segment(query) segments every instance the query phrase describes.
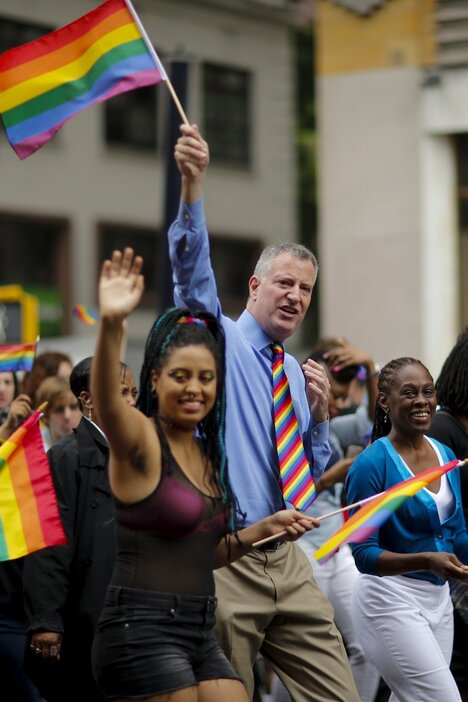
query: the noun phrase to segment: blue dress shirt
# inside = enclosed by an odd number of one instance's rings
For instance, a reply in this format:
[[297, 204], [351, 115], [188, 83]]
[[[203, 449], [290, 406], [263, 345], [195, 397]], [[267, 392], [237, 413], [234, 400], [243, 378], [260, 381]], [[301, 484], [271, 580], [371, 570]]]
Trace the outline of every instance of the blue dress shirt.
[[[246, 309], [236, 322], [222, 314], [210, 259], [209, 242], [204, 216], [203, 199], [191, 205], [181, 204], [178, 217], [169, 230], [169, 248], [173, 274], [175, 305], [189, 308], [194, 313], [198, 308], [210, 311], [222, 322], [226, 338], [226, 382], [227, 402], [226, 425], [226, 447], [229, 463], [230, 479], [241, 509], [246, 515], [246, 527], [284, 507], [279, 475], [279, 468], [273, 419], [271, 352], [270, 345], [274, 340], [267, 336], [251, 314]], [[300, 366], [291, 355], [285, 354], [285, 371], [288, 378], [294, 405], [307, 456], [312, 465], [315, 479], [319, 478], [330, 456], [328, 441], [328, 422], [314, 424], [307, 399], [305, 380]]]
[[[361, 572], [377, 576], [378, 557], [384, 550], [398, 553], [443, 552], [454, 552], [463, 563], [468, 564], [468, 540], [461, 502], [459, 468], [446, 473], [454, 498], [454, 505], [451, 515], [441, 523], [436, 503], [428, 491], [424, 489], [406, 500], [386, 522], [364, 542], [351, 545], [357, 567]], [[348, 504], [381, 492], [412, 475], [386, 436], [376, 441], [359, 455], [352, 465], [345, 482]], [[411, 578], [427, 580], [439, 585], [444, 584], [444, 580], [431, 571], [420, 571], [403, 574]], [[444, 463], [454, 459], [454, 454], [449, 448], [433, 440], [439, 449]]]

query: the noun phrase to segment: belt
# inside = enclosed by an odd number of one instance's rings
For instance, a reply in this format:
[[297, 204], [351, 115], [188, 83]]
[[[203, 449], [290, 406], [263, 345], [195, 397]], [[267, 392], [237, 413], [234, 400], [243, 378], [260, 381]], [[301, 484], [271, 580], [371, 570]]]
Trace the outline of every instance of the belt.
[[278, 550], [280, 547], [287, 543], [287, 541], [283, 539], [278, 538], [276, 539], [268, 542], [258, 547], [258, 550], [265, 552]]

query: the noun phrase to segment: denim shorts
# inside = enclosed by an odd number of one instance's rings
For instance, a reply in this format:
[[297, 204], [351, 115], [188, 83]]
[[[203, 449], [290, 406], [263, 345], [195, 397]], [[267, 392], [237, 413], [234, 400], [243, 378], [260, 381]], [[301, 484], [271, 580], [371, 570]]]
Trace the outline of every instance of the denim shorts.
[[140, 699], [196, 685], [201, 681], [217, 679], [240, 679], [222, 651], [213, 633], [216, 605], [216, 597], [170, 594], [131, 588], [111, 586], [108, 590], [93, 645], [92, 657], [94, 677], [107, 700], [119, 698]]

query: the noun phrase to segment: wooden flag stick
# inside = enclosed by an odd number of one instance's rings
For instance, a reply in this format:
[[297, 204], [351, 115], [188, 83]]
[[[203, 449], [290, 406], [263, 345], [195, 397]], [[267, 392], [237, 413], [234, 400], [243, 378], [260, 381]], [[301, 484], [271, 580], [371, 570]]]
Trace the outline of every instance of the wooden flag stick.
[[[316, 517], [317, 521], [322, 521], [330, 517], [335, 515], [346, 511], [355, 507], [360, 506], [384, 494], [385, 491], [356, 502], [320, 516]], [[256, 542], [251, 545], [255, 548], [259, 547], [259, 546], [282, 537], [286, 535], [288, 531], [282, 531], [272, 536], [266, 537], [266, 538]], [[307, 514], [303, 516], [307, 519]]]
[[176, 93], [168, 76], [167, 79], [163, 82], [165, 82], [173, 99], [181, 117], [184, 123], [189, 127], [189, 122], [187, 117], [180, 102]]

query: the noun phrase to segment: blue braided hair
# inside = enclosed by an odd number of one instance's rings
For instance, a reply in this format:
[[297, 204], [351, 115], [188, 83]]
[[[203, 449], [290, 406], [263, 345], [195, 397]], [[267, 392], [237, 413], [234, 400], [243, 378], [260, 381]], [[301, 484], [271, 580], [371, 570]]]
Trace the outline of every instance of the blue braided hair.
[[157, 418], [158, 412], [158, 399], [153, 392], [151, 379], [152, 371], [158, 373], [173, 351], [190, 345], [202, 345], [212, 353], [215, 360], [217, 371], [217, 390], [214, 406], [204, 419], [198, 424], [198, 434], [203, 444], [208, 465], [212, 465], [214, 482], [220, 491], [225, 507], [226, 518], [229, 531], [236, 532], [237, 517], [240, 513], [238, 505], [230, 486], [225, 441], [226, 398], [225, 375], [225, 338], [223, 330], [215, 316], [203, 310], [192, 315], [188, 309], [180, 308], [171, 308], [160, 315], [153, 324], [146, 341], [144, 359], [140, 375], [139, 394], [136, 405], [146, 416]]

